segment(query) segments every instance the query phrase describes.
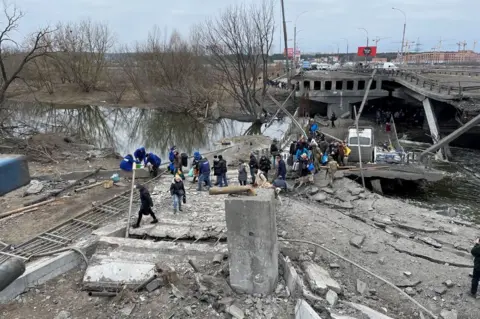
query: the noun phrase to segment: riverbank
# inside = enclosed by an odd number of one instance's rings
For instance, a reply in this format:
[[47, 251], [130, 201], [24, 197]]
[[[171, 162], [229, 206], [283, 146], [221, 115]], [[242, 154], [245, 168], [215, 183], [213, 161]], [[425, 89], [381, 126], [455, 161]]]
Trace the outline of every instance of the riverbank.
[[[473, 263], [468, 251], [479, 230], [478, 226], [460, 219], [443, 216], [437, 212], [412, 205], [406, 200], [391, 199], [363, 190], [357, 183], [345, 178], [336, 179], [332, 188], [325, 186], [327, 181], [319, 176], [313, 185], [290, 195], [282, 196], [282, 202], [277, 211], [277, 225], [281, 252], [290, 259], [299, 276], [299, 294], [324, 317], [341, 318], [346, 315], [356, 319], [366, 318], [360, 311], [353, 309], [351, 303], [365, 305], [391, 318], [408, 319], [420, 317], [419, 310], [413, 303], [378, 279], [374, 278], [347, 262], [311, 245], [297, 243], [293, 240], [304, 240], [317, 243], [366, 268], [397, 286], [436, 315], [457, 314], [453, 318], [473, 319], [478, 317], [478, 302], [467, 295]], [[133, 295], [128, 299], [88, 297], [79, 284], [84, 272], [77, 269], [28, 292], [0, 310], [13, 318], [28, 318], [46, 313], [55, 314], [68, 311], [70, 317], [92, 317], [100, 309], [107, 309], [110, 314], [119, 315], [126, 309], [131, 309], [131, 318], [144, 318], [156, 313], [169, 314], [175, 312], [179, 317], [210, 318], [225, 316], [225, 308], [209, 307], [209, 299], [200, 296], [192, 272], [186, 260], [176, 266], [180, 279], [179, 288], [184, 298], [180, 298], [169, 286]], [[166, 177], [151, 185], [155, 209], [162, 225], [162, 220], [168, 221], [169, 229], [174, 232], [177, 224], [194, 223], [197, 227], [209, 229], [209, 225], [224, 221], [223, 208], [224, 196], [213, 196], [195, 191], [195, 185], [187, 183], [187, 202], [181, 215], [172, 215], [167, 187], [172, 179]], [[281, 281], [272, 297], [239, 295], [213, 286], [219, 300], [226, 298], [235, 303], [250, 318], [292, 318], [294, 299], [289, 301], [285, 290], [286, 282]], [[314, 288], [305, 267], [310, 263], [323, 267], [338, 284], [340, 291], [335, 299]], [[222, 279], [220, 269], [200, 262], [201, 271]], [[144, 242], [168, 240], [172, 239], [155, 237]], [[150, 228], [146, 220], [145, 231]]]

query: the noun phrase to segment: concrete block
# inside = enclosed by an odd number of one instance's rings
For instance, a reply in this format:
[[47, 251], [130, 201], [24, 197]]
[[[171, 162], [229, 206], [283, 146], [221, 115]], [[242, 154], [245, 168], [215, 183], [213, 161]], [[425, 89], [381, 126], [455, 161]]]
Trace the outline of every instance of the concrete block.
[[324, 269], [320, 266], [314, 263], [310, 262], [303, 262], [302, 265], [309, 283], [311, 290], [316, 293], [322, 295], [326, 294], [328, 289], [335, 291], [339, 295], [342, 291], [341, 287], [338, 282], [331, 278], [327, 270]]
[[321, 319], [321, 318], [314, 310], [305, 300], [301, 299], [299, 299], [296, 304], [295, 309], [295, 319]]
[[273, 189], [259, 189], [256, 196], [245, 196], [225, 199], [225, 204], [230, 272], [230, 285], [237, 291], [251, 294], [256, 293], [269, 294], [275, 291], [278, 277], [278, 249], [274, 193]]
[[27, 158], [22, 155], [14, 155], [0, 154], [0, 196], [1, 196], [20, 187], [24, 186], [30, 183], [30, 176], [28, 166]]
[[116, 288], [125, 285], [128, 287], [135, 287], [144, 282], [155, 274], [155, 263], [147, 263], [119, 261], [105, 261], [99, 264], [90, 265], [86, 270], [83, 281], [85, 287], [96, 289], [99, 288]]

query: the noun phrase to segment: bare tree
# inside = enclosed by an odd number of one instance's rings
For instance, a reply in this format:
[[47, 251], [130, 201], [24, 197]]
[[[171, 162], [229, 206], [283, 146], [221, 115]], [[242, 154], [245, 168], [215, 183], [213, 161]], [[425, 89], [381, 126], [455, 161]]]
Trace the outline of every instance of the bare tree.
[[107, 25], [99, 23], [94, 23], [89, 20], [84, 20], [77, 24], [71, 23], [64, 24], [60, 23], [54, 35], [53, 50], [55, 52], [55, 57], [61, 66], [67, 78], [71, 77], [75, 83], [79, 85], [83, 91], [88, 92], [95, 89], [107, 64], [106, 54], [112, 48], [114, 41], [111, 33]]
[[[198, 42], [197, 46], [204, 49], [211, 66], [216, 72], [216, 83], [238, 102], [242, 110], [259, 120], [266, 92], [266, 82], [268, 78], [268, 57], [273, 43], [274, 23], [274, 6], [272, 0], [262, 0], [261, 4], [252, 4], [251, 6], [239, 5], [232, 6], [221, 14], [218, 18], [209, 20], [194, 29], [195, 37]], [[259, 77], [264, 81], [259, 83]]]
[[156, 27], [149, 33], [147, 41], [143, 43], [137, 43], [134, 53], [125, 51], [122, 55], [122, 66], [132, 85], [134, 90], [141, 100], [147, 103], [154, 103], [164, 109], [190, 113], [194, 112], [203, 114], [206, 106], [214, 103], [218, 98], [215, 88], [209, 76], [209, 70], [204, 64], [202, 58], [191, 44], [174, 31], [167, 39], [163, 38], [159, 29]]
[[17, 79], [22, 79], [21, 74], [25, 67], [31, 62], [42, 56], [46, 55], [49, 47], [48, 36], [51, 32], [49, 28], [43, 28], [33, 34], [27, 40], [25, 45], [18, 44], [11, 37], [12, 33], [18, 29], [19, 22], [24, 15], [23, 12], [13, 5], [10, 5], [4, 0], [3, 5], [4, 20], [5, 19], [4, 28], [0, 30], [0, 71], [1, 75], [0, 80], [0, 105], [5, 101], [7, 91], [13, 82]]

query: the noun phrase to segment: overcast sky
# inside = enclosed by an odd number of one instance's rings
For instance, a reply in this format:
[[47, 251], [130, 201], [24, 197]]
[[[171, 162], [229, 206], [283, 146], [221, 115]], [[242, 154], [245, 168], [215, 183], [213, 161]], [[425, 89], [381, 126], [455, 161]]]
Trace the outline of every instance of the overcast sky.
[[[401, 42], [404, 17], [401, 12], [392, 10], [392, 7], [398, 7], [406, 13], [407, 19], [406, 39], [420, 43], [420, 50], [430, 50], [439, 44], [440, 39], [444, 40], [442, 46], [443, 50], [455, 50], [459, 47], [455, 43], [466, 40], [468, 49], [472, 49], [474, 40], [480, 40], [480, 26], [477, 20], [480, 9], [480, 0], [288, 0], [284, 0], [287, 24], [288, 38], [293, 39], [294, 22], [299, 14], [305, 11], [297, 20], [297, 42], [300, 49], [305, 52], [337, 52], [337, 43], [341, 52], [346, 52], [346, 41], [340, 38], [346, 38], [349, 42], [350, 52], [356, 51], [356, 47], [366, 45], [366, 33], [358, 28], [368, 29], [371, 44], [376, 37], [385, 38], [378, 42], [379, 51], [399, 51]], [[16, 0], [15, 3], [27, 14], [20, 23], [19, 37], [48, 24], [54, 25], [58, 21], [78, 21], [82, 19], [89, 18], [107, 23], [114, 32], [118, 41], [127, 44], [144, 40], [154, 25], [158, 25], [161, 29], [170, 31], [176, 29], [182, 34], [187, 35], [191, 26], [207, 17], [218, 14], [223, 9], [234, 3], [250, 2], [251, 0], [115, 0]], [[275, 12], [277, 27], [275, 34], [273, 52], [280, 52], [280, 38], [282, 29], [280, 0], [276, 0]], [[476, 46], [476, 51], [480, 52], [480, 43]], [[293, 48], [293, 41], [289, 41], [289, 46]], [[410, 50], [416, 50], [415, 43]]]

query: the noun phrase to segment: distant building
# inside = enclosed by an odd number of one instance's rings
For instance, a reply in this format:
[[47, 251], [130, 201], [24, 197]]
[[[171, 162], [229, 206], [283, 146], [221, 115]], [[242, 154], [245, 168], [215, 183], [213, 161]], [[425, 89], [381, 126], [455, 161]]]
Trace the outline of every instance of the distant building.
[[383, 63], [388, 62], [387, 59], [388, 58], [378, 58], [374, 57], [373, 59], [372, 57], [372, 62], [375, 63]]
[[409, 54], [405, 55], [405, 61], [410, 64], [446, 64], [469, 63], [480, 63], [480, 54], [475, 52], [471, 50], [464, 50], [466, 51], [446, 52], [428, 52]]

